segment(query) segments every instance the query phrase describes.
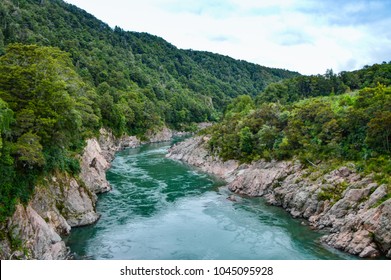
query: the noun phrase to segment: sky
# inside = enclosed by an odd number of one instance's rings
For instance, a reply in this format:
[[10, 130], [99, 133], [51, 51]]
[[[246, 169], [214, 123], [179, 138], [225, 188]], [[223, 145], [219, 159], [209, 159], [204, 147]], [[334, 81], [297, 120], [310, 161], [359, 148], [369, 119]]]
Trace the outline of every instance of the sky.
[[112, 27], [118, 26], [127, 31], [146, 32], [163, 38], [179, 48], [208, 51], [225, 55], [270, 67], [297, 71], [303, 74], [324, 74], [328, 68], [337, 72], [359, 69], [366, 65], [391, 61], [391, 0], [223, 0], [78, 0], [64, 0], [85, 10]]

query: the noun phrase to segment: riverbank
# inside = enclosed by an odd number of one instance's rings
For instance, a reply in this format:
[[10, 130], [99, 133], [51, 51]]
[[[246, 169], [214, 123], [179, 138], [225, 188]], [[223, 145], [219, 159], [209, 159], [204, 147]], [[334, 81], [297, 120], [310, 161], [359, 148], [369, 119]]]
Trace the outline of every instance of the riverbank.
[[256, 197], [261, 196], [270, 204], [282, 207], [295, 218], [305, 218], [313, 229], [327, 229], [329, 233], [321, 238], [322, 242], [336, 248], [364, 258], [371, 258], [383, 255], [391, 259], [391, 199], [387, 199], [387, 185], [379, 185], [369, 177], [362, 176], [354, 171], [354, 166], [345, 166], [332, 170], [312, 170], [304, 168], [299, 162], [289, 161], [272, 162], [260, 161], [250, 164], [240, 164], [236, 161], [230, 161], [224, 162], [209, 153], [206, 146], [209, 139], [207, 136], [191, 138], [172, 147], [167, 157], [185, 162], [199, 168], [204, 171], [218, 176], [227, 181], [229, 189], [233, 192], [238, 194]]
[[113, 260], [295, 260], [357, 259], [344, 253], [325, 247], [318, 241], [320, 234], [303, 225], [301, 220], [292, 219], [283, 209], [266, 205], [262, 198], [250, 198], [233, 195], [235, 200], [227, 199], [231, 194], [223, 181], [187, 164], [166, 158], [167, 151], [175, 140], [168, 142], [143, 145], [134, 149], [127, 149], [117, 153], [106, 176], [113, 188], [112, 192], [99, 196], [97, 210], [101, 215], [99, 222], [90, 226], [73, 229], [66, 241], [76, 259]]
[[[61, 238], [70, 234], [72, 228], [89, 225], [99, 221], [100, 215], [96, 210], [97, 194], [110, 191], [111, 187], [106, 178], [106, 171], [111, 165], [111, 161], [115, 158], [115, 153], [126, 148], [135, 148], [143, 143], [134, 136], [124, 136], [118, 139], [109, 131], [101, 128], [99, 138], [89, 139], [80, 158], [81, 173], [77, 176], [73, 176], [63, 173], [58, 173], [44, 179], [35, 187], [33, 196], [27, 205], [18, 204], [14, 213], [5, 224], [1, 225], [0, 248], [0, 259], [67, 259], [70, 252]], [[168, 141], [175, 135], [182, 135], [165, 127], [161, 130], [147, 133], [148, 143]]]

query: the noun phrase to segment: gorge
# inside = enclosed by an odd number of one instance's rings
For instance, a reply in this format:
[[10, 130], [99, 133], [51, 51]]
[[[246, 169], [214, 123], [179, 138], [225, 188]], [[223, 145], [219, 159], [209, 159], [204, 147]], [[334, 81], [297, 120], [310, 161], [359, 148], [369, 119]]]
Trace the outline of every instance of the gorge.
[[[60, 259], [79, 258], [110, 259], [127, 258], [160, 259], [279, 258], [284, 259], [391, 258], [391, 62], [384, 61], [358, 70], [335, 73], [330, 69], [323, 75], [302, 75], [293, 71], [267, 67], [209, 52], [180, 49], [161, 38], [150, 34], [126, 31], [117, 26], [113, 28], [81, 9], [60, 0], [3, 0], [0, 6], [0, 259]], [[168, 148], [169, 144], [150, 144], [167, 141], [180, 134], [174, 130], [194, 133], [202, 122], [215, 123], [202, 134]]]
[[349, 259], [353, 257], [325, 246], [319, 241], [320, 233], [313, 231], [300, 220], [294, 220], [283, 210], [277, 207], [267, 205], [262, 199], [252, 198], [236, 195], [232, 196], [221, 179], [208, 175], [199, 169], [165, 157], [170, 146], [170, 141], [156, 144], [149, 144], [117, 153], [116, 157], [107, 173], [107, 179], [113, 187], [113, 191], [100, 196], [96, 209], [102, 216], [98, 222], [90, 226], [73, 229], [71, 235], [66, 240], [76, 258], [87, 259], [128, 259], [139, 260], [180, 259], [198, 260], [203, 259]]
[[[37, 186], [34, 197], [27, 206], [19, 205], [6, 230], [11, 238], [1, 244], [3, 259], [14, 257], [40, 259], [86, 258], [99, 259], [348, 259], [353, 257], [330, 248], [334, 247], [365, 258], [389, 255], [391, 240], [389, 231], [390, 201], [379, 203], [386, 194], [385, 186], [379, 186], [368, 178], [362, 178], [345, 167], [309, 181], [299, 163], [287, 162], [258, 162], [251, 165], [241, 165], [234, 161], [223, 162], [210, 154], [204, 147], [208, 140], [207, 136], [194, 137], [178, 143], [171, 148], [169, 142], [142, 145], [136, 137], [116, 138], [110, 133], [102, 129], [100, 138], [88, 140], [82, 159], [81, 180], [64, 177], [53, 177], [49, 187]], [[319, 200], [317, 196], [326, 177], [330, 184], [347, 181], [351, 184], [340, 201], [332, 205], [326, 201]], [[168, 141], [174, 135], [170, 130], [164, 129], [162, 133], [152, 136], [152, 142]], [[110, 182], [115, 189], [101, 196], [96, 209], [97, 195], [112, 189]], [[283, 207], [294, 217], [300, 219], [293, 219], [283, 210], [269, 204]], [[12, 240], [21, 240], [17, 248]], [[65, 190], [61, 184], [69, 184]]]
[[[238, 161], [231, 160], [225, 162], [210, 154], [206, 146], [209, 140], [208, 136], [194, 138], [179, 144], [171, 148], [167, 157], [183, 161], [204, 171], [218, 176], [229, 182], [228, 188], [235, 193], [253, 197], [263, 196], [269, 204], [284, 207], [293, 217], [307, 219], [313, 229], [328, 229], [330, 233], [321, 238], [322, 242], [334, 247], [362, 257], [375, 257], [381, 255], [391, 256], [391, 233], [390, 228], [391, 200], [387, 198], [387, 186], [375, 183], [372, 178], [363, 176], [353, 171], [354, 166], [328, 170], [325, 172], [321, 170], [312, 171], [308, 168], [303, 168], [300, 162], [290, 161], [275, 161], [267, 162], [263, 160], [249, 164], [240, 165]], [[341, 183], [347, 186], [336, 203], [332, 203], [327, 199], [322, 199], [322, 192], [328, 189], [337, 188]]]

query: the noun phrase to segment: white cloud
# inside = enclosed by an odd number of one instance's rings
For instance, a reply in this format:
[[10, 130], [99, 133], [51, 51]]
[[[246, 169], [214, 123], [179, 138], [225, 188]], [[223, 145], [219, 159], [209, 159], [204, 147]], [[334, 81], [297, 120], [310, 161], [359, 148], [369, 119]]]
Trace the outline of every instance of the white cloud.
[[150, 0], [146, 1], [96, 0], [67, 0], [91, 13], [111, 26], [117, 25], [126, 30], [151, 33], [160, 36], [180, 48], [210, 51], [257, 63], [265, 66], [283, 68], [298, 71], [304, 74], [322, 74], [331, 67], [336, 72], [355, 69], [364, 65], [390, 60], [391, 46], [390, 19], [384, 11], [384, 7], [388, 8], [387, 1], [346, 1], [342, 2], [335, 0], [321, 1], [309, 0], [305, 1], [291, 0], [258, 1], [252, 0], [203, 0], [199, 1], [185, 0]]

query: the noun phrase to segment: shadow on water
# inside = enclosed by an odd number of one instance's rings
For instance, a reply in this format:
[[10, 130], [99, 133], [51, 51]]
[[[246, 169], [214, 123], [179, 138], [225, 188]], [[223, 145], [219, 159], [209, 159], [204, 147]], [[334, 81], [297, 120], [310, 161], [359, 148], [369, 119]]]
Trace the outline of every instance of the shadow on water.
[[331, 250], [320, 244], [318, 240], [321, 234], [311, 230], [299, 220], [292, 219], [289, 214], [280, 208], [266, 205], [262, 199], [238, 197], [236, 202], [227, 199], [230, 193], [221, 180], [178, 162], [164, 158], [170, 143], [160, 143], [147, 145], [119, 152], [113, 162], [112, 167], [107, 173], [107, 177], [114, 189], [110, 192], [100, 195], [97, 206], [98, 212], [102, 214], [101, 219], [94, 225], [73, 229], [66, 243], [79, 258], [106, 259], [276, 259], [347, 259], [352, 257], [345, 254]]

